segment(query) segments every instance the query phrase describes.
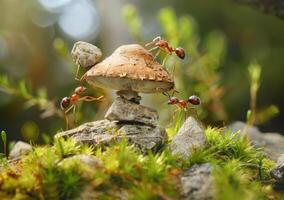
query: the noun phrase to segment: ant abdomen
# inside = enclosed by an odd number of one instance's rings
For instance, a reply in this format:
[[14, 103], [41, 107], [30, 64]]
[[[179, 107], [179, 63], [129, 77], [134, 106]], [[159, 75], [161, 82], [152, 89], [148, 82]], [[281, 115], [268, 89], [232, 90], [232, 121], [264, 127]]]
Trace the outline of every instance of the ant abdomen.
[[200, 105], [201, 103], [201, 101], [199, 97], [195, 95], [193, 95], [188, 98], [188, 102], [192, 104], [193, 105]]
[[64, 97], [61, 101], [60, 106], [62, 110], [64, 110], [70, 106], [71, 100], [69, 97]]
[[176, 55], [180, 58], [183, 59], [185, 58], [185, 52], [183, 48], [179, 47], [178, 46], [175, 50]]

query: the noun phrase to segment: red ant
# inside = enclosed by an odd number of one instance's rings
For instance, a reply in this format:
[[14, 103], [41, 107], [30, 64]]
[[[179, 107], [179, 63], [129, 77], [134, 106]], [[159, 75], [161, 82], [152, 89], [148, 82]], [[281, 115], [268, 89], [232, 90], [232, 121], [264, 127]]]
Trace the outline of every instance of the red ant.
[[61, 101], [60, 106], [64, 113], [64, 118], [66, 123], [66, 127], [68, 130], [68, 122], [67, 113], [71, 111], [73, 109], [75, 113], [76, 103], [79, 101], [85, 101], [89, 102], [94, 101], [98, 101], [104, 98], [103, 96], [98, 97], [88, 96], [81, 96], [86, 90], [86, 88], [82, 86], [78, 86], [80, 87], [75, 88], [74, 93], [69, 97], [64, 97]]
[[168, 93], [164, 92], [162, 93], [169, 98], [168, 103], [170, 105], [175, 105], [179, 108], [184, 109], [182, 110], [187, 111], [187, 109], [190, 103], [191, 104], [195, 106], [200, 105], [201, 103], [201, 101], [199, 97], [195, 95], [190, 96], [187, 100], [181, 100], [174, 96], [170, 96]]
[[171, 55], [172, 55], [173, 51], [180, 59], [184, 59], [185, 57], [185, 52], [183, 48], [179, 47], [175, 48], [170, 46], [170, 44], [165, 40], [160, 37], [162, 36], [158, 36], [151, 41], [153, 42], [150, 42], [145, 45], [146, 47], [152, 45], [153, 43], [155, 47], [149, 50], [150, 52], [154, 50], [159, 49], [156, 53], [154, 57], [154, 59], [158, 56], [161, 50], [166, 52], [167, 54], [162, 63], [163, 67], [165, 63], [168, 56]]

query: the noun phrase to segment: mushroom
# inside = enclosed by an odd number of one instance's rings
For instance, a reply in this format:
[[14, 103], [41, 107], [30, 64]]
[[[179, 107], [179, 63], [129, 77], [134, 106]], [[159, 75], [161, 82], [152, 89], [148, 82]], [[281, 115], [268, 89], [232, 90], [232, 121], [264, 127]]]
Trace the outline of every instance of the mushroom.
[[171, 76], [154, 58], [151, 53], [141, 46], [137, 44], [130, 44], [121, 46], [115, 50], [113, 54], [101, 62], [93, 66], [84, 76], [86, 80], [91, 86], [111, 89], [118, 90], [117, 94], [125, 99], [134, 101], [138, 104], [141, 97], [138, 96], [138, 92], [145, 93], [152, 93], [163, 92], [168, 91], [174, 88], [174, 82]]

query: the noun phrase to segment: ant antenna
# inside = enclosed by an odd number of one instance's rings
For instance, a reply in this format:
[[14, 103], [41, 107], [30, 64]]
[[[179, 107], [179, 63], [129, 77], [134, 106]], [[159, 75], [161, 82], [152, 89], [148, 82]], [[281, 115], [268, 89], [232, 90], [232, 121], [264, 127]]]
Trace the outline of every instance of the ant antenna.
[[163, 91], [162, 94], [167, 97], [170, 98], [171, 97], [169, 93], [165, 91]]

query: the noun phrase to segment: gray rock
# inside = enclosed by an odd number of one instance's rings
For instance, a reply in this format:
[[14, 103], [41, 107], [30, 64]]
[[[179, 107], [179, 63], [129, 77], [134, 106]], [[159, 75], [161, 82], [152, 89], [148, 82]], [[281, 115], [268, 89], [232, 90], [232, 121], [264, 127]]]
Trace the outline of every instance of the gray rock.
[[75, 155], [64, 159], [60, 162], [58, 164], [59, 166], [74, 161], [78, 161], [87, 165], [93, 169], [95, 170], [98, 166], [102, 166], [102, 161], [99, 159], [93, 156], [88, 155], [84, 154], [78, 154], [80, 155]]
[[172, 152], [172, 154], [181, 156], [181, 158], [186, 159], [191, 155], [191, 151], [195, 149], [203, 148], [205, 146], [206, 140], [204, 133], [204, 130], [200, 123], [192, 117], [188, 117], [178, 132], [174, 137], [171, 144], [170, 143], [170, 148]]
[[284, 152], [284, 138], [281, 134], [277, 133], [262, 133], [257, 127], [253, 126], [247, 126], [246, 123], [242, 122], [235, 122], [228, 126], [228, 129], [234, 132], [240, 131], [241, 136], [242, 135], [247, 135], [250, 140], [255, 147], [262, 147], [269, 157], [274, 160], [277, 160], [280, 155]]
[[115, 123], [108, 120], [102, 120], [98, 121], [90, 122], [80, 125], [79, 127], [55, 134], [55, 138], [64, 137], [64, 138], [69, 137], [73, 137], [75, 141], [84, 143], [89, 144], [97, 145], [101, 145], [109, 143], [115, 139], [117, 134], [120, 127], [120, 126]]
[[277, 163], [275, 167], [271, 172], [272, 173], [270, 173], [273, 178], [276, 178], [274, 179], [278, 182], [284, 183], [284, 154], [283, 154], [278, 158]]
[[107, 112], [105, 116], [106, 119], [113, 121], [123, 121], [121, 122], [127, 121], [135, 123], [136, 122], [147, 125], [151, 125], [156, 126], [158, 123], [158, 116], [157, 112], [153, 109], [148, 107], [137, 104], [127, 100], [120, 97], [116, 97], [116, 98], [111, 106]]
[[192, 166], [191, 168], [187, 170], [181, 175], [180, 179], [182, 188], [182, 192], [184, 199], [189, 200], [209, 200], [213, 199], [214, 195], [214, 183], [213, 179], [211, 175], [212, 167], [210, 163], [204, 163], [206, 164], [196, 165]]
[[22, 158], [20, 157], [27, 154], [32, 150], [32, 146], [30, 144], [20, 141], [19, 141], [16, 143], [15, 144], [10, 152], [9, 157], [9, 159], [14, 160], [12, 159], [17, 159]]
[[75, 63], [80, 66], [86, 69], [87, 69], [92, 66], [99, 62], [102, 56], [102, 53], [100, 49], [94, 45], [91, 44], [86, 42], [80, 41], [79, 41], [74, 44], [74, 45], [71, 52], [71, 55]]
[[[120, 133], [126, 137], [130, 143], [134, 144], [144, 153], [145, 153], [149, 150], [156, 152], [164, 145], [167, 140], [167, 137], [165, 129], [161, 127], [155, 127], [136, 125], [124, 125], [119, 129], [119, 133]], [[122, 138], [124, 137], [122, 136], [118, 136]]]
[[86, 123], [76, 128], [63, 132], [56, 134], [55, 138], [62, 137], [72, 137], [78, 142], [89, 144], [96, 146], [104, 146], [114, 142], [118, 141], [123, 138], [126, 138], [130, 144], [134, 144], [140, 151], [145, 152], [151, 150], [154, 152], [158, 151], [165, 143], [167, 139], [166, 133], [164, 128], [141, 125], [132, 124], [118, 123], [112, 121], [106, 120], [97, 121]]

